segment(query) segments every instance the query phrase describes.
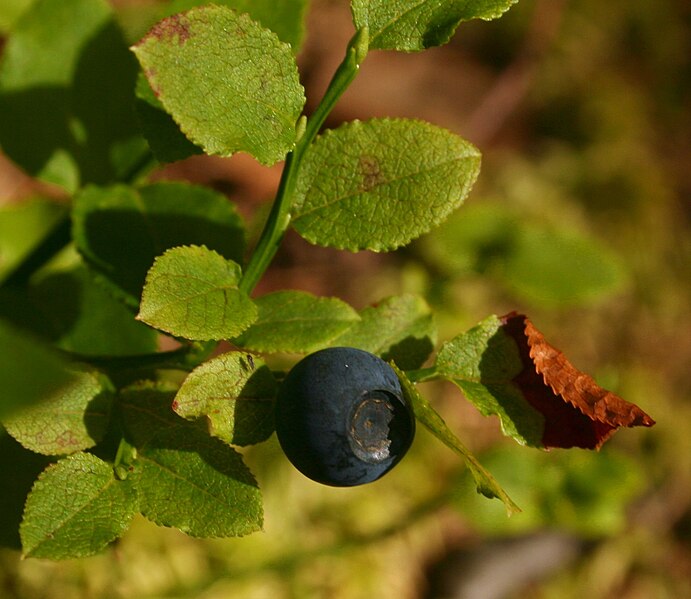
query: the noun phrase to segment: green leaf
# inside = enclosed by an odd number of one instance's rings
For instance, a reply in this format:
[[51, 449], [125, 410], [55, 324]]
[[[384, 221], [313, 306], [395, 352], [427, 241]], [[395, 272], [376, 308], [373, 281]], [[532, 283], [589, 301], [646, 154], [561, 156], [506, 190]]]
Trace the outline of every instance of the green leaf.
[[214, 4], [228, 7], [240, 13], [247, 13], [250, 17], [276, 33], [281, 40], [291, 45], [295, 54], [299, 51], [304, 34], [304, 20], [308, 2], [304, 0], [212, 0], [174, 0], [165, 8], [163, 16], [167, 16], [196, 7], [208, 4]]
[[269, 165], [281, 160], [292, 147], [295, 140], [295, 125], [305, 102], [303, 89], [299, 82], [297, 67], [289, 46], [281, 42], [275, 34], [244, 15], [240, 15], [225, 7], [211, 5], [168, 17], [156, 25], [133, 49], [142, 66], [152, 88], [188, 138], [209, 153], [227, 156], [239, 151], [248, 152], [260, 162]]
[[146, 278], [140, 310], [137, 318], [154, 327], [180, 337], [195, 340], [216, 340], [234, 338], [257, 319], [257, 308], [250, 298], [237, 288], [241, 277], [241, 269], [238, 264], [205, 247], [189, 246], [171, 249], [156, 259]]
[[240, 352], [229, 352], [207, 361], [190, 373], [181, 386], [172, 406], [178, 415], [191, 420], [206, 416], [210, 434], [230, 444], [243, 445], [258, 443], [267, 439], [274, 430], [274, 401], [278, 386], [270, 370], [259, 358]]
[[103, 188], [89, 186], [75, 197], [73, 209], [73, 236], [78, 249], [88, 263], [99, 272], [112, 289], [132, 308], [138, 307], [147, 271], [152, 266], [154, 259], [168, 249], [182, 245], [204, 245], [238, 262], [242, 261], [244, 250], [244, 226], [234, 206], [221, 194], [207, 188], [180, 183], [163, 182], [135, 188], [119, 185]]
[[[174, 0], [164, 7], [160, 17], [167, 17], [200, 6], [211, 4], [226, 6], [240, 12], [244, 12], [267, 28], [275, 32], [281, 40], [291, 44], [294, 53], [298, 52], [304, 33], [304, 16], [307, 0], [216, 0], [212, 3], [207, 0]], [[158, 160], [165, 163], [177, 161], [204, 152], [201, 148], [190, 141], [182, 132], [149, 85], [142, 72], [137, 81], [137, 112], [140, 118], [143, 133], [147, 140], [152, 151]]]
[[0, 396], [0, 419], [21, 408], [49, 398], [75, 382], [76, 374], [68, 370], [68, 363], [53, 351], [36, 339], [18, 330], [0, 319], [0, 388], [3, 392]]
[[[137, 486], [142, 514], [159, 525], [175, 527], [193, 536], [204, 537], [238, 536], [259, 530], [262, 525], [263, 513], [260, 493], [254, 479], [238, 453], [218, 439], [210, 437], [200, 422], [190, 422], [179, 416], [172, 409], [175, 390], [165, 385], [148, 383], [140, 383], [121, 390], [119, 403], [127, 436], [136, 449], [137, 459], [132, 473], [126, 480], [134, 480]], [[263, 379], [257, 387], [266, 383]], [[201, 378], [209, 379], [202, 373]]]
[[494, 478], [480, 463], [477, 459], [453, 433], [448, 427], [441, 416], [437, 413], [427, 400], [418, 391], [414, 384], [394, 364], [394, 368], [401, 382], [405, 397], [413, 408], [416, 419], [428, 429], [436, 437], [456, 453], [463, 458], [475, 481], [478, 493], [490, 498], [499, 498], [503, 503], [509, 516], [522, 510], [515, 504]]
[[31, 175], [73, 191], [86, 182], [104, 183], [127, 176], [146, 152], [145, 142], [138, 132], [138, 125], [132, 103], [137, 66], [126, 46], [109, 5], [103, 0], [37, 0], [16, 24], [5, 48], [0, 73], [0, 144], [7, 155]]
[[369, 27], [370, 49], [384, 49], [404, 51], [420, 51], [428, 48], [442, 45], [448, 42], [461, 22], [476, 19], [488, 20], [498, 18], [519, 0], [351, 0], [354, 22], [357, 28]]
[[508, 287], [522, 299], [550, 306], [562, 306], [586, 303], [612, 293], [620, 288], [625, 279], [625, 272], [620, 260], [610, 251], [595, 239], [587, 237], [574, 231], [560, 230], [526, 224], [516, 232], [506, 256], [502, 276]]
[[125, 532], [137, 506], [136, 492], [129, 480], [119, 481], [114, 476], [112, 466], [93, 455], [79, 452], [50, 466], [40, 475], [27, 500], [20, 532], [24, 556], [54, 559], [64, 559], [90, 556], [97, 553]]
[[110, 386], [107, 380], [94, 372], [76, 372], [73, 382], [35, 404], [19, 411], [3, 419], [2, 423], [8, 433], [29, 450], [46, 455], [60, 455], [72, 453], [92, 447], [101, 440], [106, 430], [110, 413]]
[[328, 345], [334, 338], [360, 320], [355, 310], [338, 298], [317, 297], [305, 292], [297, 291], [278, 291], [255, 299], [258, 310], [258, 317], [254, 324], [235, 341], [242, 347], [262, 352], [285, 352], [310, 353]]
[[60, 219], [65, 210], [57, 203], [39, 198], [32, 198], [17, 204], [11, 204], [0, 208], [0, 281], [32, 250]]
[[353, 121], [319, 137], [305, 157], [296, 188], [296, 204], [293, 225], [300, 235], [312, 243], [355, 251], [363, 249], [378, 251], [392, 250], [407, 243], [438, 225], [463, 202], [479, 172], [480, 154], [470, 143], [443, 129], [425, 122], [402, 119], [376, 119], [366, 122]]
[[490, 316], [475, 327], [444, 344], [437, 355], [436, 372], [456, 384], [484, 416], [498, 415], [504, 433], [519, 443], [535, 447], [543, 447], [542, 438], [544, 423], [544, 417], [528, 403], [512, 380], [522, 371], [523, 367], [515, 341], [502, 330], [502, 322], [497, 316]]
[[361, 320], [332, 342], [336, 345], [354, 347], [376, 354], [388, 361], [393, 360], [401, 369], [408, 370], [420, 367], [430, 354], [436, 342], [436, 330], [430, 308], [423, 298], [410, 294], [387, 298], [373, 306], [367, 307], [360, 312]]
[[136, 321], [132, 312], [119, 302], [91, 277], [84, 265], [68, 270], [52, 271], [34, 278], [27, 289], [7, 289], [0, 291], [0, 315], [10, 322], [52, 342], [58, 348], [87, 356], [121, 356], [154, 352], [157, 348], [157, 333], [143, 323]]
[[192, 536], [209, 537], [241, 536], [262, 529], [263, 513], [260, 492], [253, 477], [237, 452], [219, 440], [209, 436], [198, 430], [180, 427], [156, 433], [138, 452], [138, 464], [134, 476], [138, 488], [141, 513], [158, 525], [175, 527]]

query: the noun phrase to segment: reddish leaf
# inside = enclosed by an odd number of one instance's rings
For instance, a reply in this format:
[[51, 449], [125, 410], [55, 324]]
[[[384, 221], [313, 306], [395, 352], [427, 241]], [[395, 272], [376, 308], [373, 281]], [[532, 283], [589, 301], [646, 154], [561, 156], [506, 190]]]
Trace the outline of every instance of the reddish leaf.
[[525, 315], [511, 313], [501, 318], [505, 331], [516, 341], [524, 368], [513, 380], [521, 390], [528, 402], [545, 417], [545, 426], [542, 439], [544, 447], [599, 449], [606, 440], [620, 427], [651, 426], [655, 424], [654, 420], [637, 406], [598, 386], [591, 377], [575, 368], [561, 352], [546, 342], [543, 336]]

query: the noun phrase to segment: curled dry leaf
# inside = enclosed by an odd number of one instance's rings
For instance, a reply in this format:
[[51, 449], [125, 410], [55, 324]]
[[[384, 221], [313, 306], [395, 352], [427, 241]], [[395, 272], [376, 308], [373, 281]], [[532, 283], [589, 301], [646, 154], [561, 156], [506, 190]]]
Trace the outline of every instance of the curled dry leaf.
[[544, 447], [599, 449], [619, 427], [650, 426], [655, 424], [654, 420], [636, 405], [597, 385], [591, 377], [575, 368], [561, 352], [549, 344], [526, 316], [514, 313], [502, 317], [503, 329], [516, 341], [524, 368], [513, 380], [522, 391], [527, 401], [545, 417], [545, 423], [542, 441]]

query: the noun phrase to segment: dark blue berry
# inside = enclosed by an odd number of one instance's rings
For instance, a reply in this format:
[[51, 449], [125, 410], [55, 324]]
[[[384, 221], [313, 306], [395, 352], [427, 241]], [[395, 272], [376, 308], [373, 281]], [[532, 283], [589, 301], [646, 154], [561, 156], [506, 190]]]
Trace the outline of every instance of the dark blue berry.
[[321, 483], [334, 486], [352, 486], [374, 481], [390, 470], [406, 453], [413, 441], [415, 430], [415, 420], [411, 408], [404, 398], [398, 377], [388, 364], [373, 354], [354, 348], [339, 347], [318, 351], [304, 358], [290, 371], [280, 388], [276, 404], [276, 430], [281, 447], [294, 466], [309, 478]]

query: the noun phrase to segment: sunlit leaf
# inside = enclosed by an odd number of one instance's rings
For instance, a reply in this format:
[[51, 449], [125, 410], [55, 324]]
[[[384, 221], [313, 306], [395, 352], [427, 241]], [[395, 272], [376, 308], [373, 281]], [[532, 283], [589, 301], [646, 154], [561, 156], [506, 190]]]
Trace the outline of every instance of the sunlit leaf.
[[229, 352], [207, 361], [190, 373], [181, 386], [172, 406], [178, 415], [192, 420], [202, 417], [206, 417], [210, 434], [230, 444], [245, 445], [256, 443], [266, 440], [274, 430], [274, 400], [278, 386], [271, 372], [261, 359], [242, 352]]
[[28, 498], [20, 531], [23, 552], [25, 556], [61, 559], [84, 557], [98, 553], [114, 540], [123, 534], [136, 510], [136, 493], [130, 481], [121, 481], [115, 478], [112, 466], [92, 454], [78, 453], [61, 460], [44, 471], [34, 485]]
[[468, 331], [445, 343], [438, 352], [436, 366], [438, 373], [456, 384], [484, 416], [498, 415], [504, 433], [520, 443], [540, 447], [544, 422], [542, 415], [530, 406], [512, 380], [520, 374], [523, 367], [516, 344], [503, 330], [501, 320], [495, 316], [490, 316]]
[[21, 15], [35, 0], [4, 0], [0, 8], [0, 33], [5, 34], [11, 31], [14, 24]]
[[473, 19], [483, 19], [488, 20], [498, 18], [519, 0], [477, 0], [470, 2], [466, 0], [350, 0], [356, 27], [369, 26], [370, 48], [406, 51], [418, 51], [447, 43], [461, 22]]
[[479, 172], [480, 154], [471, 144], [445, 130], [425, 122], [401, 119], [377, 119], [366, 122], [354, 121], [321, 135], [306, 155], [297, 185], [295, 214], [292, 224], [300, 235], [312, 243], [355, 251], [363, 249], [378, 251], [392, 250], [406, 244], [439, 224], [463, 202]]
[[296, 54], [299, 49], [304, 35], [304, 19], [308, 4], [308, 0], [173, 0], [164, 8], [164, 15], [167, 16], [196, 7], [208, 4], [214, 4], [228, 7], [235, 10], [239, 13], [246, 13], [265, 27], [275, 32], [281, 40], [290, 44]]
[[503, 431], [520, 443], [545, 448], [553, 447], [598, 449], [621, 426], [652, 426], [655, 422], [643, 410], [597, 385], [591, 377], [573, 367], [563, 354], [548, 343], [527, 317], [513, 313], [502, 317], [491, 316], [465, 333], [444, 344], [438, 354], [435, 369], [437, 374], [454, 382], [483, 415], [499, 415]]
[[238, 264], [205, 247], [185, 246], [169, 250], [157, 259], [147, 275], [138, 319], [173, 335], [196, 340], [228, 339], [236, 336], [256, 320], [257, 308], [250, 298], [238, 288], [242, 270]]
[[246, 15], [240, 15], [226, 7], [210, 5], [171, 16], [158, 23], [133, 49], [143, 68], [150, 85], [165, 108], [173, 117], [187, 137], [208, 153], [227, 156], [239, 151], [245, 151], [264, 164], [272, 164], [283, 158], [295, 142], [295, 126], [305, 100], [295, 61], [288, 45], [280, 42], [275, 33], [262, 27]]
[[15, 205], [10, 205], [0, 208], [0, 280], [14, 268], [56, 224], [64, 214], [64, 210], [59, 204], [38, 198], [33, 198]]
[[337, 298], [317, 297], [304, 292], [291, 290], [274, 292], [260, 297], [255, 300], [258, 310], [258, 319], [236, 340], [240, 346], [262, 352], [287, 352], [308, 353], [324, 347], [341, 333], [360, 320], [358, 314], [347, 304]]

